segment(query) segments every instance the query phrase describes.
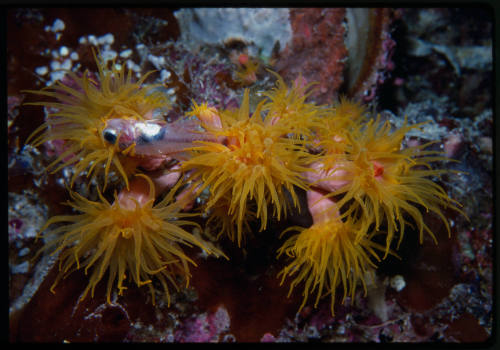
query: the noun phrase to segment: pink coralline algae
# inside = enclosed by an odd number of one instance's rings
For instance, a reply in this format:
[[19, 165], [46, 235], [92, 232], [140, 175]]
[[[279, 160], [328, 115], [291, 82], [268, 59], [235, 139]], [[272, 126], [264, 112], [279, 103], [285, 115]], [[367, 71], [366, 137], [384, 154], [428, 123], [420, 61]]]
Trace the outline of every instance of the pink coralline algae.
[[8, 103], [8, 124], [9, 132], [11, 132], [10, 128], [19, 114], [19, 107], [21, 104], [24, 98], [24, 96], [8, 96], [7, 105]]
[[261, 342], [267, 343], [276, 342], [276, 338], [271, 334], [269, 333], [265, 333], [262, 337], [260, 341]]
[[[209, 314], [205, 313], [191, 317], [191, 318], [184, 322], [183, 327], [174, 334], [175, 341], [182, 342], [215, 342], [222, 341], [221, 335], [229, 330], [230, 324], [230, 320], [228, 312], [222, 305], [214, 312]], [[228, 338], [227, 336], [223, 338]]]
[[313, 95], [319, 103], [329, 102], [336, 98], [339, 88], [343, 82], [343, 73], [347, 52], [344, 42], [345, 29], [342, 24], [345, 17], [345, 9], [338, 8], [334, 9], [310, 8], [306, 9], [290, 9], [290, 21], [293, 31], [292, 44], [284, 49], [276, 65], [276, 69], [287, 79], [292, 79], [301, 74], [308, 82], [318, 81], [319, 83]]

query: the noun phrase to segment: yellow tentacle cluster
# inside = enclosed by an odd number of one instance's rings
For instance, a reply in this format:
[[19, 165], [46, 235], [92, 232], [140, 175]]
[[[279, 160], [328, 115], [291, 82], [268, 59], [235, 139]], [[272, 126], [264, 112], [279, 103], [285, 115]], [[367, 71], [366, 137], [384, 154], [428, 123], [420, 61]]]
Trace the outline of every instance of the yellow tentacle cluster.
[[26, 91], [34, 94], [53, 98], [58, 102], [48, 101], [28, 103], [46, 107], [48, 112], [45, 122], [30, 135], [27, 142], [37, 147], [47, 142], [56, 140], [64, 142], [63, 150], [52, 163], [47, 166], [47, 170], [58, 171], [67, 166], [75, 166], [71, 182], [72, 188], [76, 178], [86, 170], [89, 181], [100, 173], [104, 173], [104, 189], [106, 188], [110, 170], [114, 168], [118, 172], [128, 188], [128, 177], [135, 171], [135, 165], [131, 159], [125, 156], [132, 150], [120, 150], [117, 145], [107, 142], [103, 137], [103, 130], [106, 126], [107, 120], [115, 118], [142, 120], [155, 110], [169, 108], [169, 103], [164, 95], [154, 90], [155, 85], [143, 85], [148, 76], [153, 72], [149, 72], [133, 83], [131, 70], [126, 71], [124, 64], [119, 70], [113, 62], [108, 63], [94, 55], [96, 60], [98, 71], [97, 80], [93, 79], [87, 69], [80, 77], [72, 71], [66, 71], [66, 79], [72, 83], [58, 81], [54, 85], [38, 91]]

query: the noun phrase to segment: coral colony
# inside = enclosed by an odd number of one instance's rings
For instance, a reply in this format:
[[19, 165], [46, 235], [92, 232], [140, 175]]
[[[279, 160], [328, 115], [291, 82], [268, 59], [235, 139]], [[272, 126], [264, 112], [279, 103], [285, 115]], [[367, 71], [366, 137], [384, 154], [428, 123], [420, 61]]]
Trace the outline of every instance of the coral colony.
[[[343, 300], [361, 286], [366, 291], [378, 263], [390, 255], [397, 256], [397, 251], [409, 227], [418, 231], [421, 243], [425, 234], [437, 240], [421, 213], [431, 213], [441, 219], [450, 234], [449, 223], [443, 212], [449, 208], [463, 214], [459, 205], [434, 181], [450, 170], [439, 168], [439, 162], [450, 161], [442, 153], [428, 149], [431, 143], [402, 147], [405, 134], [423, 124], [407, 125], [392, 131], [390, 124], [372, 116], [358, 103], [342, 98], [334, 106], [320, 106], [306, 101], [314, 87], [300, 76], [289, 86], [277, 73], [275, 87], [254, 97], [245, 89], [239, 108], [218, 109], [207, 104], [193, 102], [190, 111], [173, 122], [167, 122], [165, 117], [172, 106], [160, 88], [144, 83], [150, 73], [133, 80], [131, 70], [111, 64], [95, 54], [98, 69], [96, 75], [86, 71], [80, 76], [68, 70], [64, 79], [39, 91], [29, 92], [51, 99], [34, 103], [47, 109], [46, 122], [32, 134], [27, 142], [36, 147], [50, 141], [62, 142], [61, 151], [47, 169], [53, 173], [69, 168], [72, 174], [68, 189], [73, 214], [50, 218], [39, 234], [46, 243], [41, 253], [59, 252], [59, 275], [51, 289], [74, 270], [83, 269], [89, 278], [88, 285], [81, 298], [92, 295], [97, 284], [107, 282], [107, 301], [116, 289], [120, 296], [127, 288], [147, 286], [155, 303], [155, 295], [162, 294], [170, 305], [170, 288], [179, 289], [179, 281], [188, 286], [191, 268], [196, 265], [182, 248], [195, 247], [214, 257], [230, 259], [204, 236], [192, 234], [192, 227], [209, 226], [218, 238], [226, 237], [240, 248], [252, 237], [251, 230], [265, 231], [270, 220], [282, 221], [291, 210], [300, 210], [299, 193], [304, 191], [312, 221], [311, 227], [290, 227], [281, 232], [283, 244], [275, 254], [287, 264], [277, 276], [285, 288], [302, 290], [303, 302], [296, 307], [301, 310], [313, 294], [315, 307], [321, 298], [329, 295], [334, 315], [337, 291], [343, 291]], [[246, 57], [239, 57], [243, 70], [238, 73], [238, 79], [248, 84], [255, 80], [255, 64]], [[81, 179], [98, 193], [97, 200], [88, 199], [75, 185], [75, 179]]]

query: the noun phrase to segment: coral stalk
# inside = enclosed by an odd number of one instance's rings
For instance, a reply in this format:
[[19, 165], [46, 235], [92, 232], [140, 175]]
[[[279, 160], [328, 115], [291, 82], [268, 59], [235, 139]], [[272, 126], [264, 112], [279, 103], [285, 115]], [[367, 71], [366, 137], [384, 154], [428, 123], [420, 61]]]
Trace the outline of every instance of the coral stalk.
[[372, 259], [381, 261], [375, 250], [384, 250], [384, 247], [372, 241], [375, 232], [363, 235], [361, 240], [357, 238], [361, 226], [350, 218], [342, 222], [338, 213], [338, 207], [333, 201], [313, 191], [308, 191], [308, 198], [309, 205], [314, 224], [310, 228], [292, 227], [284, 231], [282, 235], [290, 231], [300, 231], [288, 239], [278, 251], [278, 257], [285, 255], [293, 260], [278, 274], [282, 285], [286, 277], [295, 277], [290, 284], [289, 296], [297, 285], [304, 282], [303, 299], [298, 312], [305, 306], [310, 294], [317, 293], [314, 304], [316, 308], [321, 297], [330, 294], [331, 298], [331, 312], [334, 316], [334, 308], [337, 286], [342, 285], [344, 294], [342, 304], [347, 296], [354, 297], [357, 284], [362, 283], [366, 295], [366, 278], [372, 278], [373, 270], [376, 266]]

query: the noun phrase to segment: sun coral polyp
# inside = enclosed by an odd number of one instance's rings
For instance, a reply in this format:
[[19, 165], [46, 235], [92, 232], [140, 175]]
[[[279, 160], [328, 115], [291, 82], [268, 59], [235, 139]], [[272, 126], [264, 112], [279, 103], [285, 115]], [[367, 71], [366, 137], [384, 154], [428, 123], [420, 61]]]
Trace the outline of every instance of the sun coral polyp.
[[366, 296], [366, 278], [373, 278], [373, 272], [376, 266], [372, 259], [381, 261], [375, 250], [384, 250], [383, 246], [373, 242], [372, 237], [377, 233], [364, 234], [361, 239], [357, 239], [361, 227], [350, 218], [344, 222], [337, 214], [334, 202], [329, 206], [335, 210], [321, 209], [328, 212], [312, 213], [314, 222], [310, 228], [290, 227], [281, 234], [291, 231], [300, 231], [288, 239], [278, 251], [278, 256], [285, 255], [293, 259], [278, 275], [281, 279], [281, 285], [287, 277], [294, 278], [290, 284], [289, 296], [297, 285], [304, 283], [303, 300], [298, 312], [305, 306], [310, 294], [317, 293], [313, 307], [317, 307], [320, 298], [329, 294], [331, 298], [331, 312], [333, 316], [337, 286], [343, 285], [343, 294], [342, 304], [347, 296], [354, 298], [357, 284], [362, 283]]
[[192, 101], [192, 107], [191, 111], [187, 113], [187, 116], [195, 116], [202, 124], [217, 128], [221, 128], [222, 127], [220, 118], [217, 109], [214, 107], [209, 107], [207, 103], [203, 103], [199, 105], [194, 101]]
[[335, 166], [336, 162], [335, 155], [345, 153], [349, 144], [349, 139], [348, 134], [353, 130], [359, 127], [360, 124], [366, 121], [366, 108], [361, 104], [341, 96], [338, 102], [331, 108], [327, 110], [327, 113], [323, 113], [318, 121], [319, 125], [313, 128], [316, 134], [316, 147], [323, 149], [327, 156], [324, 160], [331, 163], [327, 167]]
[[98, 71], [98, 79], [94, 81], [87, 69], [81, 77], [70, 71], [66, 71], [67, 78], [72, 82], [66, 84], [59, 81], [53, 86], [45, 88], [39, 91], [26, 91], [31, 93], [56, 99], [57, 103], [48, 101], [27, 103], [33, 105], [39, 105], [49, 108], [46, 122], [36, 129], [26, 141], [36, 147], [48, 141], [59, 140], [64, 140], [64, 151], [51, 163], [47, 166], [48, 170], [53, 169], [53, 173], [69, 165], [75, 165], [74, 172], [71, 181], [71, 187], [77, 177], [88, 168], [87, 177], [91, 178], [104, 170], [104, 188], [106, 188], [109, 170], [113, 167], [121, 175], [128, 187], [128, 178], [135, 168], [133, 164], [123, 164], [127, 159], [122, 156], [130, 153], [133, 149], [120, 150], [113, 144], [104, 139], [103, 132], [107, 120], [118, 118], [140, 120], [151, 118], [154, 110], [168, 108], [169, 104], [164, 95], [154, 90], [155, 85], [144, 86], [144, 82], [152, 72], [147, 73], [136, 82], [132, 81], [132, 71], [125, 72], [125, 64], [119, 70], [112, 61], [111, 66], [95, 55]]
[[335, 112], [336, 117], [340, 119], [346, 120], [357, 121], [364, 120], [366, 116], [367, 112], [367, 107], [357, 101], [349, 99], [345, 96], [341, 95], [338, 102], [334, 104], [333, 108]]
[[269, 71], [277, 77], [275, 88], [262, 94], [268, 99], [262, 108], [268, 112], [267, 122], [273, 124], [278, 123], [287, 129], [287, 133], [296, 137], [310, 137], [314, 129], [322, 126], [322, 122], [317, 118], [332, 111], [331, 110], [314, 104], [305, 102], [308, 97], [312, 92], [310, 89], [315, 83], [305, 84], [304, 78], [300, 77], [289, 88], [281, 76], [274, 72]]
[[241, 241], [251, 234], [251, 230], [250, 223], [255, 220], [256, 216], [253, 208], [255, 205], [253, 202], [247, 203], [246, 212], [240, 227], [240, 233], [238, 230], [237, 216], [228, 214], [231, 202], [230, 195], [224, 197], [219, 199], [211, 208], [209, 212], [209, 216], [206, 223], [207, 226], [212, 226], [218, 240], [221, 236], [225, 236], [233, 242], [238, 241], [241, 245]]
[[[180, 226], [198, 226], [194, 222], [182, 219], [195, 215], [180, 212], [182, 203], [174, 202], [174, 194], [176, 187], [169, 192], [162, 201], [154, 205], [154, 186], [150, 179], [143, 175], [139, 175], [131, 183], [130, 190], [115, 196], [115, 202], [109, 203], [99, 191], [100, 202], [91, 201], [74, 192], [69, 192], [73, 202], [67, 203], [80, 214], [56, 216], [49, 219], [42, 231], [55, 224], [64, 223], [44, 234], [48, 237], [45, 249], [57, 247], [54, 252], [61, 251], [59, 258], [59, 274], [51, 289], [53, 291], [58, 282], [74, 270], [83, 269], [86, 274], [90, 271], [89, 283], [82, 295], [81, 300], [90, 292], [92, 297], [96, 286], [108, 271], [107, 292], [107, 301], [111, 304], [111, 293], [115, 286], [120, 296], [126, 288], [124, 283], [127, 278], [139, 286], [148, 285], [154, 305], [155, 301], [155, 290], [152, 279], [159, 281], [165, 293], [168, 304], [170, 304], [169, 284], [178, 290], [176, 278], [180, 276], [188, 286], [190, 277], [189, 264], [197, 266], [182, 250], [182, 246], [197, 246], [209, 254], [217, 255], [221, 254], [185, 230]], [[149, 193], [142, 190], [149, 185]]]
[[[425, 223], [419, 205], [428, 212], [432, 212], [442, 219], [450, 235], [449, 223], [442, 212], [442, 208], [449, 208], [462, 213], [459, 208], [460, 204], [449, 197], [441, 186], [430, 179], [452, 171], [445, 169], [432, 169], [432, 162], [449, 161], [441, 152], [425, 150], [431, 143], [402, 149], [401, 144], [406, 132], [421, 125], [405, 125], [401, 128], [392, 132], [389, 122], [382, 123], [378, 120], [372, 120], [349, 133], [349, 145], [344, 156], [335, 155], [333, 161], [326, 157], [319, 161], [323, 166], [322, 170], [330, 174], [316, 184], [330, 191], [328, 197], [343, 195], [336, 205], [344, 209], [343, 216], [352, 216], [361, 220], [362, 224], [361, 233], [367, 230], [373, 223], [377, 231], [384, 222], [387, 226], [386, 247], [386, 256], [389, 251], [391, 243], [396, 233], [399, 234], [398, 247], [402, 240], [407, 224], [415, 223], [419, 232], [422, 243], [424, 230], [437, 242], [434, 233]], [[327, 188], [332, 183], [343, 184], [338, 188]], [[409, 222], [405, 216], [412, 218]], [[335, 164], [333, 168], [329, 164]]]
[[301, 173], [307, 170], [307, 165], [310, 161], [310, 155], [299, 141], [286, 138], [287, 129], [277, 124], [271, 125], [261, 116], [262, 102], [258, 106], [249, 119], [249, 91], [245, 90], [241, 107], [235, 111], [222, 111], [220, 115], [222, 124], [221, 128], [206, 127], [207, 131], [219, 139], [223, 139], [223, 143], [215, 142], [199, 142], [200, 146], [191, 148], [191, 159], [182, 163], [182, 169], [193, 172], [191, 178], [201, 184], [200, 192], [205, 188], [210, 187], [210, 197], [206, 205], [207, 211], [223, 198], [229, 200], [228, 214], [236, 219], [238, 241], [240, 245], [243, 225], [248, 208], [248, 201], [255, 201], [255, 216], [261, 220], [260, 230], [264, 230], [269, 216], [267, 206], [272, 206], [274, 216], [279, 220], [288, 207], [286, 190], [290, 196], [293, 206], [298, 206], [298, 201], [294, 186], [307, 189]]
[[236, 72], [236, 76], [235, 81], [239, 82], [245, 86], [251, 85], [257, 81], [257, 74], [260, 65], [257, 60], [251, 58], [247, 55], [240, 55], [240, 57], [238, 60], [239, 66]]

